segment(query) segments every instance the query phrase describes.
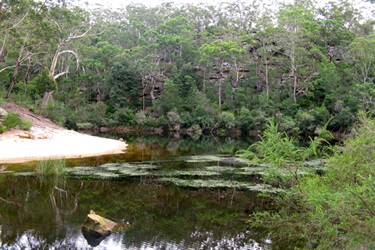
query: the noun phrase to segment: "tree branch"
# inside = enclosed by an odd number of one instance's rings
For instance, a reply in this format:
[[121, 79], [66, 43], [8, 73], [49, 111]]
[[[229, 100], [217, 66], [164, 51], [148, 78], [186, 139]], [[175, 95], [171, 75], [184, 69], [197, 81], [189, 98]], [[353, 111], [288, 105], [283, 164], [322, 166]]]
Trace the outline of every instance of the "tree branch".
[[79, 58], [77, 53], [71, 50], [64, 50], [55, 54], [55, 56], [53, 60], [53, 62], [51, 66], [50, 72], [52, 76], [56, 79], [61, 76], [68, 73], [70, 71], [66, 70], [56, 75], [54, 75], [55, 70], [59, 56], [61, 56], [63, 54], [69, 53], [74, 55], [76, 57], [77, 67], [78, 70], [79, 66]]

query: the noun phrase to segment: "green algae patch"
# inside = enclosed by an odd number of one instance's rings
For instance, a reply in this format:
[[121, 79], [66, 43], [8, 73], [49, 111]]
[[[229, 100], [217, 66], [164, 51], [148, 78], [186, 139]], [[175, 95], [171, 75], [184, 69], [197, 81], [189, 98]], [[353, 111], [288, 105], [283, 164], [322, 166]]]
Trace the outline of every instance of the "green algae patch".
[[222, 174], [220, 173], [211, 171], [197, 170], [188, 170], [184, 171], [180, 170], [175, 170], [177, 171], [169, 171], [164, 173], [163, 176], [191, 176], [200, 177], [215, 176], [219, 176]]
[[189, 163], [193, 163], [210, 162], [219, 162], [223, 161], [224, 157], [222, 157], [214, 155], [198, 155], [200, 156], [195, 156], [183, 157], [179, 159], [181, 160]]
[[215, 179], [204, 180], [200, 179], [188, 180], [176, 178], [161, 178], [160, 181], [166, 182], [180, 187], [195, 188], [220, 188], [224, 189], [233, 188], [241, 190], [246, 190], [260, 192], [275, 193], [284, 192], [284, 190], [282, 189], [275, 188], [270, 185], [247, 182], [243, 182], [228, 180], [213, 180]]

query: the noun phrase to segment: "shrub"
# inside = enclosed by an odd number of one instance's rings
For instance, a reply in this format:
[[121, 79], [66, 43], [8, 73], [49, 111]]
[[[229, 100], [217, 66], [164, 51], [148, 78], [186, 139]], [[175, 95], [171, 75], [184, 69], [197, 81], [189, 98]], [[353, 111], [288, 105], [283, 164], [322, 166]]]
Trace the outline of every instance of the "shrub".
[[49, 102], [42, 108], [41, 113], [44, 117], [48, 118], [57, 124], [61, 126], [64, 126], [66, 122], [66, 120], [64, 104], [61, 102], [53, 101], [55, 102]]
[[0, 133], [3, 133], [7, 131], [7, 129], [1, 122], [0, 124]]
[[139, 110], [135, 115], [135, 119], [136, 123], [140, 126], [143, 126], [147, 121], [146, 112], [142, 110]]
[[221, 113], [220, 118], [221, 121], [224, 127], [230, 129], [235, 126], [235, 122], [236, 120], [234, 114], [229, 112], [224, 111], [224, 112]]
[[136, 124], [135, 115], [133, 110], [127, 107], [123, 107], [123, 108], [116, 109], [115, 112], [109, 115], [112, 120], [113, 118], [114, 123], [118, 125], [134, 125]]
[[[372, 233], [375, 229], [374, 209], [375, 205], [375, 185], [374, 176], [375, 154], [375, 120], [362, 117], [358, 125], [352, 132], [354, 137], [346, 141], [339, 147], [334, 148], [333, 155], [329, 157], [325, 167], [327, 172], [321, 175], [309, 175], [301, 176], [300, 181], [290, 189], [276, 198], [277, 210], [273, 212], [268, 211], [251, 214], [249, 224], [254, 227], [265, 226], [275, 235], [282, 240], [295, 242], [300, 240], [300, 248], [309, 245], [314, 245], [316, 249], [372, 249], [375, 244], [375, 239]], [[280, 151], [275, 148], [275, 154], [280, 155]], [[292, 156], [291, 160], [299, 160]]]
[[29, 130], [32, 126], [32, 121], [26, 120], [21, 120], [19, 114], [9, 112], [5, 118], [2, 124], [3, 128], [2, 129], [3, 131], [5, 126], [5, 130], [7, 130], [11, 128], [16, 128], [24, 130]]

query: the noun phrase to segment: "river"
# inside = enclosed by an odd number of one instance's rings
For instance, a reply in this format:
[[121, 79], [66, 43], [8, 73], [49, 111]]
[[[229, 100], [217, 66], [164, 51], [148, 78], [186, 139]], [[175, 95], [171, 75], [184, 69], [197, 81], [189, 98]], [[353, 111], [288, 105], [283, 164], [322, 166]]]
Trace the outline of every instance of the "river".
[[[28, 163], [3, 166], [14, 173], [0, 174], [0, 248], [5, 249], [286, 249], [273, 243], [268, 234], [261, 230], [250, 230], [247, 226], [246, 221], [250, 213], [272, 208], [272, 201], [258, 196], [258, 190], [270, 188], [261, 186], [259, 178], [246, 162], [233, 156], [237, 150], [247, 148], [255, 138], [238, 139], [207, 137], [194, 138], [186, 137], [177, 139], [170, 137], [159, 137], [123, 136], [129, 145], [125, 153], [120, 155], [87, 158], [66, 161], [67, 167], [66, 175], [60, 176], [52, 176], [34, 175], [35, 163]], [[92, 239], [82, 234], [81, 226], [90, 210], [119, 224], [119, 228], [105, 239]]]

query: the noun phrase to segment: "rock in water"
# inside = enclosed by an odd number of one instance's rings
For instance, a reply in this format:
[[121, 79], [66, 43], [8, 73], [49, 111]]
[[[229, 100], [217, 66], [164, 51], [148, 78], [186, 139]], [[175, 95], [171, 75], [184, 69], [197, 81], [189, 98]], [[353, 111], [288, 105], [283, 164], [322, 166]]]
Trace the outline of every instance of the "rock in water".
[[116, 223], [112, 221], [102, 217], [100, 215], [93, 213], [87, 214], [87, 218], [82, 225], [82, 231], [83, 231], [96, 237], [106, 236], [110, 234], [111, 234], [113, 228]]

